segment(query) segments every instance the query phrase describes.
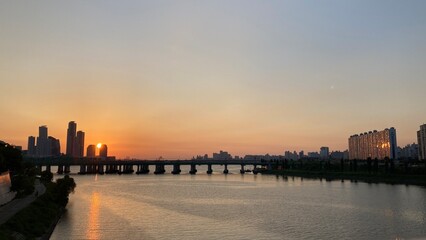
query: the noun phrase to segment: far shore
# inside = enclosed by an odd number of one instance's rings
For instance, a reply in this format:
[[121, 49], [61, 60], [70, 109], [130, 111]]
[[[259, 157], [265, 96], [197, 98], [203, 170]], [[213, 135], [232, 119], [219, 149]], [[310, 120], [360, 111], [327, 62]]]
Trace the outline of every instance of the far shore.
[[413, 185], [426, 187], [426, 175], [406, 175], [384, 174], [377, 174], [379, 175], [364, 173], [353, 173], [331, 172], [310, 171], [292, 170], [272, 170], [270, 171], [263, 171], [262, 174], [272, 174], [286, 176], [293, 176], [305, 178], [316, 179], [324, 179], [327, 181], [343, 180], [358, 181], [368, 183], [375, 183], [396, 184]]

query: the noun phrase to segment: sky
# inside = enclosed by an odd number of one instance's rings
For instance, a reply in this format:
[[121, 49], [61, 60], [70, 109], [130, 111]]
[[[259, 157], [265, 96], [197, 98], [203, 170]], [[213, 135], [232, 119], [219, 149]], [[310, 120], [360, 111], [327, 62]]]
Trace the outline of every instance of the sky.
[[361, 0], [287, 1], [220, 0], [216, 1], [194, 0], [174, 1], [0, 1], [0, 140], [26, 148], [28, 135], [37, 136], [39, 126], [48, 125], [50, 135], [61, 139], [61, 151], [65, 151], [68, 121], [76, 121], [78, 130], [86, 132], [85, 144], [106, 143], [110, 154], [122, 158], [154, 159], [159, 157], [183, 159], [225, 150], [233, 155], [258, 154], [282, 154], [287, 150], [319, 151], [320, 146], [329, 146], [331, 151], [348, 149], [348, 137], [353, 134], [392, 127], [396, 127], [398, 146], [416, 142], [416, 132], [421, 124], [426, 123], [426, 1]]

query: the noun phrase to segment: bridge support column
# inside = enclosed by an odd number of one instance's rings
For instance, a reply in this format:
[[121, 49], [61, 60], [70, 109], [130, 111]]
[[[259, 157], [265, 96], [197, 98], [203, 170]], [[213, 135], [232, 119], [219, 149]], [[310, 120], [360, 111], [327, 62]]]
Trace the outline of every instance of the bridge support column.
[[86, 174], [86, 165], [80, 165], [80, 172], [77, 174]]
[[255, 174], [259, 174], [258, 173], [257, 165], [253, 165], [253, 172], [252, 170], [253, 174], [257, 175]]
[[181, 170], [180, 168], [180, 164], [175, 164], [174, 163], [173, 168], [172, 174], [180, 174]]
[[98, 169], [97, 173], [100, 174], [104, 174], [104, 165], [100, 164], [98, 164]]
[[57, 175], [58, 174], [63, 174], [64, 172], [63, 166], [62, 165], [58, 165]]
[[191, 164], [191, 168], [189, 172], [191, 174], [196, 174], [197, 170], [196, 168], [196, 164]]
[[64, 168], [64, 173], [68, 174], [69, 172], [70, 174], [70, 165], [65, 165]]
[[224, 169], [223, 173], [226, 174], [228, 174], [229, 173], [227, 164], [224, 164]]
[[138, 169], [140, 169], [135, 173], [140, 174], [148, 174], [149, 172], [149, 165], [147, 164], [141, 164], [143, 165], [138, 165]]
[[212, 172], [212, 164], [208, 164], [208, 169], [206, 173], [208, 174], [212, 174], [213, 170]]
[[142, 172], [140, 173], [147, 174], [150, 172], [149, 167], [149, 165], [148, 164], [144, 164], [143, 166], [142, 164]]
[[134, 172], [133, 167], [133, 165], [124, 165], [123, 168], [123, 173], [126, 174], [130, 174]]
[[121, 174], [122, 172], [122, 165], [119, 165], [118, 168], [118, 173]]
[[241, 166], [240, 173], [243, 174], [245, 173], [244, 164], [241, 164]]
[[164, 164], [156, 164], [156, 168], [154, 174], [164, 174], [165, 170], [164, 169]]

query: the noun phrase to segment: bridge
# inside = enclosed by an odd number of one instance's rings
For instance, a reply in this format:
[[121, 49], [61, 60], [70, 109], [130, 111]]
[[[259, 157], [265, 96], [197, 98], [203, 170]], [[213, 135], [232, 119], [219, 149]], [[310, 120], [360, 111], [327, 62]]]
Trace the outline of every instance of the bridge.
[[52, 172], [52, 167], [57, 167], [57, 174], [71, 173], [71, 166], [80, 166], [79, 174], [131, 174], [135, 172], [138, 174], [149, 174], [151, 166], [155, 168], [154, 174], [165, 174], [165, 166], [172, 166], [171, 174], [181, 174], [181, 165], [189, 165], [190, 167], [189, 174], [197, 174], [197, 166], [207, 166], [206, 174], [212, 174], [214, 165], [219, 166], [223, 166], [223, 174], [229, 174], [228, 165], [235, 165], [240, 166], [240, 173], [243, 174], [249, 170], [245, 168], [248, 165], [253, 166], [253, 173], [256, 174], [261, 170], [267, 170], [271, 169], [271, 163], [263, 160], [236, 160], [232, 159], [222, 160], [197, 160], [136, 160], [116, 160], [96, 158], [80, 158], [58, 157], [50, 157], [46, 158], [25, 158], [24, 160], [33, 164], [41, 170], [44, 167], [46, 171]]

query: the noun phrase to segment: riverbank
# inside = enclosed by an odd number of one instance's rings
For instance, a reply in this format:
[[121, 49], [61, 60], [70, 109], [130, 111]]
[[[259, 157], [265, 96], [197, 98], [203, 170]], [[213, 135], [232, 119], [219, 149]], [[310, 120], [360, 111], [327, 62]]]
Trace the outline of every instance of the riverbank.
[[63, 179], [59, 179], [55, 182], [47, 181], [43, 182], [46, 186], [46, 192], [38, 197], [38, 198], [26, 207], [22, 209], [0, 226], [0, 239], [15, 239], [17, 238], [32, 239], [38, 238], [43, 239], [48, 239], [64, 211], [65, 207], [68, 202], [68, 195], [75, 189], [75, 183], [73, 179], [66, 175]]
[[271, 174], [287, 176], [294, 176], [306, 178], [317, 179], [324, 179], [328, 181], [339, 180], [344, 180], [357, 181], [369, 183], [401, 184], [408, 185], [413, 185], [422, 186], [426, 187], [426, 175], [407, 175], [385, 174], [371, 174], [363, 172], [359, 173], [353, 172], [329, 172], [311, 171], [289, 170], [273, 170], [271, 171], [263, 171], [262, 174]]

